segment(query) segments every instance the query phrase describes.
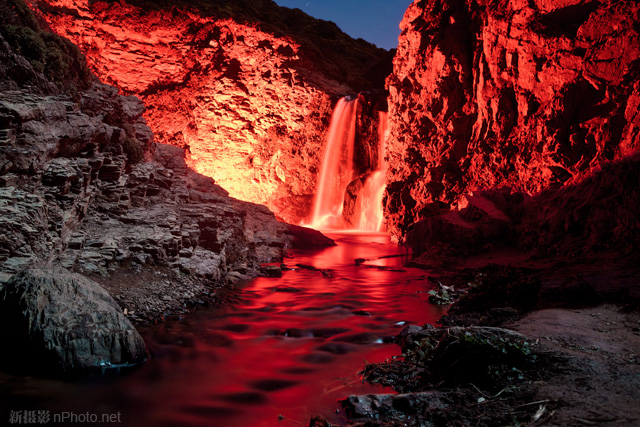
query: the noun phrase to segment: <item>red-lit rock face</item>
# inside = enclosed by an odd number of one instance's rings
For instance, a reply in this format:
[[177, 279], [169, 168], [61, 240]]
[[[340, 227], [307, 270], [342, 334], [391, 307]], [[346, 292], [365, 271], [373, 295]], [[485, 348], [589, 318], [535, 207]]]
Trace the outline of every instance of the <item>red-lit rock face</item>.
[[53, 29], [74, 42], [86, 53], [90, 66], [102, 80], [118, 87], [125, 93], [139, 95], [147, 106], [146, 119], [160, 142], [186, 147], [190, 153], [190, 165], [198, 172], [212, 177], [235, 198], [268, 205], [278, 215], [290, 221], [298, 221], [310, 207], [310, 196], [314, 190], [319, 157], [332, 107], [331, 95], [350, 93], [349, 89], [325, 78], [300, 59], [297, 44], [289, 39], [275, 37], [252, 26], [239, 24], [233, 21], [199, 17], [196, 13], [176, 10], [146, 11], [124, 4], [109, 4], [84, 0], [49, 0], [40, 2], [40, 7]]
[[640, 147], [639, 136], [640, 68], [637, 60], [640, 55], [639, 8], [635, 2], [585, 2], [576, 0], [554, 1], [549, 0], [498, 2], [452, 0], [416, 1], [406, 12], [402, 25], [403, 31], [394, 64], [394, 72], [387, 81], [390, 92], [390, 127], [387, 211], [391, 230], [398, 235], [411, 223], [436, 206], [455, 206], [462, 202], [464, 194], [475, 189], [508, 186], [531, 193], [580, 180], [606, 161], [623, 157]]

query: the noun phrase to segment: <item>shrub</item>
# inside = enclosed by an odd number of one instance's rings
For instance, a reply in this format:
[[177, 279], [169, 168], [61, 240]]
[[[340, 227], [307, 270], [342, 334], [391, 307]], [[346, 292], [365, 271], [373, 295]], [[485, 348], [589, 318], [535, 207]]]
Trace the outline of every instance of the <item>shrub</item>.
[[36, 17], [23, 0], [5, 0], [0, 5], [0, 33], [15, 53], [23, 56], [35, 70], [42, 73], [61, 90], [73, 96], [81, 89], [85, 89], [94, 78], [86, 65], [86, 60], [78, 48], [68, 40], [41, 28]]
[[144, 156], [144, 149], [137, 140], [130, 138], [126, 138], [123, 144], [123, 150], [127, 157], [129, 164], [134, 164], [138, 163], [143, 160]]
[[11, 25], [7, 25], [2, 27], [1, 31], [4, 38], [16, 51], [27, 59], [36, 71], [44, 72], [45, 58], [47, 47], [38, 33], [30, 28]]

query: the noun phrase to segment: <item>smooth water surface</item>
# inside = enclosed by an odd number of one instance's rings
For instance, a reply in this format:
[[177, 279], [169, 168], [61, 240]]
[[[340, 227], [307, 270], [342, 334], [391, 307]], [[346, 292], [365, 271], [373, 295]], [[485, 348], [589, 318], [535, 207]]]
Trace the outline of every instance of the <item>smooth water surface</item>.
[[[337, 400], [352, 394], [377, 393], [383, 391], [382, 387], [362, 383], [359, 373], [366, 362], [382, 361], [399, 353], [398, 345], [386, 343], [402, 329], [404, 323], [434, 323], [444, 311], [426, 303], [428, 284], [425, 271], [402, 267], [403, 249], [391, 244], [387, 235], [379, 234], [362, 235], [343, 233], [329, 236], [336, 240], [338, 246], [315, 252], [297, 252], [285, 262], [295, 270], [283, 272], [283, 278], [260, 278], [250, 282], [233, 294], [234, 303], [225, 306], [199, 310], [184, 319], [168, 321], [160, 325], [140, 329], [153, 356], [149, 362], [132, 372], [107, 381], [75, 383], [30, 378], [0, 376], [3, 416], [15, 409], [50, 410], [52, 414], [62, 412], [121, 413], [121, 425], [136, 426], [307, 426], [311, 416], [322, 415], [338, 424], [344, 419]], [[358, 257], [369, 260], [359, 266], [354, 261]]]

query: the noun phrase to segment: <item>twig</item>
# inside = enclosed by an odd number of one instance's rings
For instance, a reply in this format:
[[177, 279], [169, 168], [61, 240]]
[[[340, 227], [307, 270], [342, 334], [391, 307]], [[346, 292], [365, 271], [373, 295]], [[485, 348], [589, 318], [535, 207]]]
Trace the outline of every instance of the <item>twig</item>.
[[420, 367], [424, 369], [428, 370], [431, 369], [427, 366], [426, 365], [414, 362], [404, 360], [406, 361], [404, 362], [414, 366]]
[[504, 388], [499, 392], [495, 395], [494, 394], [493, 398], [496, 398], [504, 392], [508, 387], [507, 385], [505, 388]]
[[[498, 399], [487, 399], [481, 402], [472, 403], [474, 404], [471, 406], [483, 405], [495, 402], [505, 401], [507, 399], [500, 398]], [[512, 414], [516, 413], [517, 412], [512, 412]]]
[[483, 392], [476, 386], [472, 383], [469, 384], [479, 393], [484, 397], [487, 398], [491, 397], [489, 396]]
[[544, 405], [540, 405], [539, 409], [537, 410], [536, 414], [532, 417], [531, 424], [536, 423], [546, 412], [546, 408]]
[[547, 403], [551, 402], [551, 400], [547, 399], [546, 400], [542, 400], [528, 403], [516, 406], [515, 408], [521, 408], [529, 406]]
[[572, 419], [587, 425], [597, 425], [598, 423], [607, 422], [620, 422], [624, 420], [622, 420], [617, 418], [605, 417], [586, 419], [576, 417], [572, 417]]
[[588, 425], [597, 425], [598, 423], [588, 420], [579, 418], [577, 417], [573, 417], [571, 418], [583, 424]]

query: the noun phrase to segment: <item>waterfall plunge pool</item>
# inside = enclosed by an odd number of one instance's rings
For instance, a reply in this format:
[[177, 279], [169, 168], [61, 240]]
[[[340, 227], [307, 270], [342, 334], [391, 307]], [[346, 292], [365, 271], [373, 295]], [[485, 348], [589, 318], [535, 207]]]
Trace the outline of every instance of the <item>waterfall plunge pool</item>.
[[[388, 235], [377, 233], [326, 233], [339, 245], [318, 251], [297, 251], [285, 263], [296, 269], [284, 272], [282, 278], [258, 278], [233, 291], [231, 304], [198, 310], [186, 318], [139, 329], [152, 353], [151, 361], [133, 371], [113, 378], [77, 383], [0, 374], [1, 413], [19, 410], [46, 410], [52, 415], [67, 412], [78, 414], [120, 414], [120, 426], [306, 426], [313, 415], [321, 415], [335, 423], [345, 422], [337, 400], [353, 394], [392, 392], [388, 389], [362, 382], [359, 374], [366, 361], [377, 363], [400, 353], [397, 345], [389, 343], [391, 337], [399, 332], [405, 323], [433, 323], [444, 313], [444, 309], [427, 303], [428, 271], [402, 267], [404, 249], [390, 243]], [[297, 264], [313, 266], [320, 270], [297, 268]], [[359, 266], [353, 261], [359, 258], [368, 260]]]

